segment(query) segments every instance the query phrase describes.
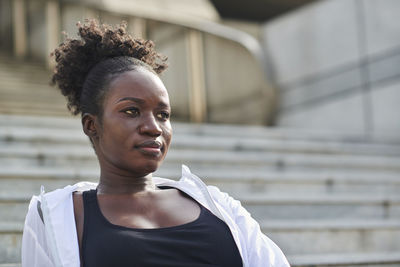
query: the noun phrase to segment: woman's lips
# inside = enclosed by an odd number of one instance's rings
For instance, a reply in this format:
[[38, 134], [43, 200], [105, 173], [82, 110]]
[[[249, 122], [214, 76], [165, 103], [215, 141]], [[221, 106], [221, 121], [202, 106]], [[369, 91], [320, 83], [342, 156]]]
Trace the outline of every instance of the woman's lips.
[[161, 152], [161, 149], [160, 148], [144, 147], [140, 147], [140, 149], [148, 152], [156, 153]]
[[146, 141], [136, 146], [135, 147], [146, 154], [151, 155], [157, 155], [161, 154], [162, 145], [161, 142], [154, 140], [148, 140], [150, 141]]

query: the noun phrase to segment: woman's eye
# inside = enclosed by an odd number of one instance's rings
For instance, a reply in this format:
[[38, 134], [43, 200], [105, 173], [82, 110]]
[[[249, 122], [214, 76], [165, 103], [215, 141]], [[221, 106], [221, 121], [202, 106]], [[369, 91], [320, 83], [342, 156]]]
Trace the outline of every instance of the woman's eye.
[[169, 119], [170, 115], [168, 112], [161, 112], [157, 114], [157, 117], [160, 119], [165, 120]]
[[131, 116], [137, 116], [139, 115], [139, 111], [136, 109], [130, 109], [126, 110], [123, 112]]

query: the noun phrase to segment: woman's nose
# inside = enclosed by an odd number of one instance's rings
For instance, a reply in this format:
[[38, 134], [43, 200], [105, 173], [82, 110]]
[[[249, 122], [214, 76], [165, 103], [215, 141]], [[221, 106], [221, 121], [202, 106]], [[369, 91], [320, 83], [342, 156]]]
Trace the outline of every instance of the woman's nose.
[[153, 136], [157, 136], [161, 135], [162, 132], [162, 128], [160, 126], [158, 121], [157, 120], [154, 115], [150, 115], [145, 117], [144, 117], [139, 129], [140, 133], [145, 134], [147, 134]]

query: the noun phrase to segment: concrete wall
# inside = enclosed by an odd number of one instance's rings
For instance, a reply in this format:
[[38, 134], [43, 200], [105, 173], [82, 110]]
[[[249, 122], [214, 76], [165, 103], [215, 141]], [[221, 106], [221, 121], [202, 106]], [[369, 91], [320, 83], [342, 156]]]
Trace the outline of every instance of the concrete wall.
[[356, 132], [368, 135], [400, 136], [400, 103], [400, 24], [397, 19], [400, 12], [400, 1], [394, 0], [326, 0], [310, 5], [263, 25], [263, 44], [271, 61], [274, 82], [279, 88], [279, 108], [276, 123], [280, 126], [323, 129], [337, 131]]
[[208, 117], [209, 122], [222, 123], [261, 124], [265, 124], [269, 121], [274, 109], [275, 93], [274, 89], [264, 80], [264, 75], [255, 59], [242, 47], [235, 43], [210, 35], [204, 36], [205, 65], [205, 69], [207, 89]]

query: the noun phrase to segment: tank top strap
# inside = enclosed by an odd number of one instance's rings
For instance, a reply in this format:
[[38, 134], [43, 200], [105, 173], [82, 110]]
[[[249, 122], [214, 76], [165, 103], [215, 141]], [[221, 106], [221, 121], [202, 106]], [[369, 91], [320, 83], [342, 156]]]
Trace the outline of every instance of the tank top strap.
[[82, 194], [84, 207], [85, 209], [87, 205], [88, 207], [88, 208], [96, 203], [97, 199], [97, 189], [90, 189], [92, 190], [84, 191]]
[[97, 230], [96, 227], [98, 227], [98, 220], [95, 218], [98, 216], [97, 212], [97, 191], [96, 189], [92, 189], [88, 191], [84, 191], [82, 194], [84, 211], [84, 222], [83, 226], [82, 245], [82, 252], [83, 250], [82, 258], [82, 262], [83, 266], [86, 266], [86, 254], [83, 252], [87, 250], [86, 249], [88, 235], [92, 235], [92, 232]]
[[92, 189], [88, 191], [84, 191], [82, 195], [83, 199], [84, 215], [84, 222], [89, 222], [91, 217], [98, 217], [99, 207], [98, 208], [97, 197], [97, 191], [96, 189]]

